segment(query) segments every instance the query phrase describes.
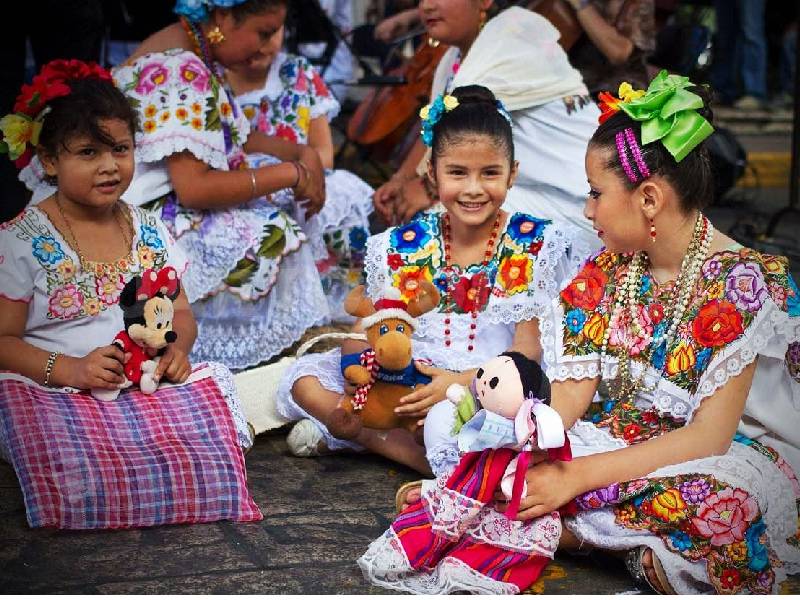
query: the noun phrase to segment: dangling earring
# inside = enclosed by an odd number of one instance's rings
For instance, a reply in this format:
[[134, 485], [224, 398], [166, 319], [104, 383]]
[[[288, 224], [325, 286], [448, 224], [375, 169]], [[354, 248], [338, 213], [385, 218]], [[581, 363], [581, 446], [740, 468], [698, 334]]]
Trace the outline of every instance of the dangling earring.
[[209, 41], [212, 45], [217, 45], [224, 41], [225, 37], [221, 30], [220, 30], [219, 26], [216, 26], [208, 32], [207, 37]]
[[428, 46], [432, 48], [436, 48], [440, 45], [440, 41], [432, 37], [429, 37], [427, 41]]
[[486, 23], [487, 19], [487, 15], [486, 11], [482, 10], [481, 9], [479, 20], [479, 33], [482, 31]]
[[654, 221], [651, 217], [650, 222], [650, 232], [651, 242], [654, 243], [656, 242], [656, 228], [654, 222]]

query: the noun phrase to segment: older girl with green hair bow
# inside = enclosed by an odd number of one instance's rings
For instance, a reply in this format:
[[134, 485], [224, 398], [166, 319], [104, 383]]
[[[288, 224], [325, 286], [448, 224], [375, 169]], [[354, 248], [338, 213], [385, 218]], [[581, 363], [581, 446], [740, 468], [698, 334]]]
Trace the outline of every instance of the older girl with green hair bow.
[[[536, 464], [527, 473], [528, 496], [521, 503], [519, 519], [542, 517], [575, 498], [579, 513], [565, 520], [562, 547], [610, 551], [622, 556], [634, 579], [656, 592], [701, 593], [776, 593], [788, 574], [800, 572], [798, 521], [800, 436], [800, 291], [789, 273], [788, 259], [747, 249], [716, 230], [702, 210], [713, 198], [713, 177], [705, 142], [713, 131], [706, 93], [686, 78], [661, 72], [644, 92], [621, 86], [620, 99], [604, 93], [602, 123], [590, 141], [586, 162], [590, 190], [584, 211], [606, 248], [591, 257], [553, 303], [551, 319], [542, 326], [543, 355], [552, 385], [552, 404], [568, 427], [574, 461]], [[601, 400], [593, 401], [601, 380], [606, 388]]]

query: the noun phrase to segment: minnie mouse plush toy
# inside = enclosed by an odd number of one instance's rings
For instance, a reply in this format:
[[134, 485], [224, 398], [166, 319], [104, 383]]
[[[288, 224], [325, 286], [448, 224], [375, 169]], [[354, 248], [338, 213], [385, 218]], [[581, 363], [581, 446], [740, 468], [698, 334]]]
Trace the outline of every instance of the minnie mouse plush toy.
[[[171, 267], [165, 267], [158, 271], [147, 270], [140, 276], [135, 277], [128, 282], [121, 292], [119, 302], [123, 312], [124, 328], [115, 338], [112, 343], [116, 344], [125, 352], [126, 358], [124, 366], [125, 382], [121, 388], [137, 384], [145, 395], [155, 393], [159, 383], [154, 376], [159, 359], [168, 344], [177, 340], [177, 334], [172, 330], [174, 313], [173, 302], [179, 294], [180, 286], [176, 271]], [[114, 400], [119, 396], [120, 390], [106, 390], [92, 389], [92, 396], [101, 400]]]

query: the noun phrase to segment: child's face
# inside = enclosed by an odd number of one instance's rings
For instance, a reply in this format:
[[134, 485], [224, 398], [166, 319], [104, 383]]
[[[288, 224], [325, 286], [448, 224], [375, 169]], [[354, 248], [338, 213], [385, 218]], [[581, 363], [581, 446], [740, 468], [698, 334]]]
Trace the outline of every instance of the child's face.
[[47, 175], [56, 177], [60, 197], [78, 204], [100, 208], [114, 205], [129, 186], [134, 172], [134, 139], [127, 123], [119, 119], [101, 119], [98, 124], [115, 143], [110, 147], [86, 135], [73, 136], [58, 152], [56, 156], [40, 155]]
[[251, 67], [253, 61], [257, 61], [263, 58], [262, 54], [267, 54], [269, 50], [276, 42], [277, 33], [280, 37], [279, 46], [282, 41], [282, 30], [286, 16], [286, 8], [281, 6], [268, 9], [258, 14], [249, 15], [240, 22], [236, 21], [230, 12], [226, 12], [216, 21], [225, 37], [224, 41], [216, 45], [211, 46], [214, 58], [227, 68], [237, 69]]
[[590, 146], [587, 152], [585, 163], [590, 188], [583, 214], [590, 220], [606, 248], [615, 253], [631, 252], [648, 247], [649, 233], [649, 223], [636, 200], [637, 189], [628, 190], [619, 175], [605, 166], [615, 155], [615, 151]]
[[270, 66], [282, 48], [284, 36], [284, 28], [282, 25], [272, 36], [269, 40], [251, 59], [244, 63], [236, 70], [241, 72], [245, 75], [257, 79], [263, 79]]
[[506, 150], [488, 135], [474, 135], [447, 144], [442, 152], [435, 160], [435, 167], [429, 167], [429, 174], [435, 183], [441, 202], [452, 218], [471, 226], [478, 226], [495, 217], [506, 196], [508, 190], [512, 185], [517, 172], [517, 164], [511, 165]]

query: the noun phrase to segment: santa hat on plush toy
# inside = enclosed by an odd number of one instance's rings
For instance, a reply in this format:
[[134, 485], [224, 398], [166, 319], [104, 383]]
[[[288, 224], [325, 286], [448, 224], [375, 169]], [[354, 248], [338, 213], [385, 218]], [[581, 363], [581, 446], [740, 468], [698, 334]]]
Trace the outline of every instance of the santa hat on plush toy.
[[386, 290], [382, 298], [374, 302], [376, 312], [362, 319], [362, 324], [364, 328], [368, 328], [380, 321], [388, 319], [396, 319], [401, 320], [409, 324], [414, 329], [418, 328], [418, 321], [408, 311], [408, 303], [403, 300], [398, 289], [391, 287]]

